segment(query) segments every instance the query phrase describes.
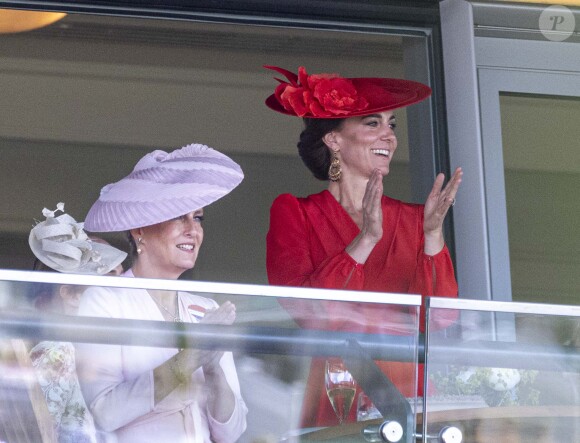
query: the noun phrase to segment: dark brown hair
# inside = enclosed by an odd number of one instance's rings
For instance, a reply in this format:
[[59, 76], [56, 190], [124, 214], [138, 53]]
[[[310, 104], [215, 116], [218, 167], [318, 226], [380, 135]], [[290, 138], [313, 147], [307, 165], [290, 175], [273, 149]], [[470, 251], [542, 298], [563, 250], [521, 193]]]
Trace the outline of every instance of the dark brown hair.
[[324, 142], [323, 137], [330, 132], [340, 128], [345, 119], [323, 119], [303, 118], [305, 127], [300, 135], [300, 139], [297, 145], [300, 156], [304, 163], [313, 174], [315, 178], [323, 181], [328, 180], [328, 172], [331, 160], [330, 150]]
[[128, 242], [129, 248], [128, 254], [129, 258], [129, 261], [130, 265], [134, 264], [136, 259], [138, 255], [137, 250], [137, 245], [131, 233], [131, 231], [126, 231], [126, 238]]

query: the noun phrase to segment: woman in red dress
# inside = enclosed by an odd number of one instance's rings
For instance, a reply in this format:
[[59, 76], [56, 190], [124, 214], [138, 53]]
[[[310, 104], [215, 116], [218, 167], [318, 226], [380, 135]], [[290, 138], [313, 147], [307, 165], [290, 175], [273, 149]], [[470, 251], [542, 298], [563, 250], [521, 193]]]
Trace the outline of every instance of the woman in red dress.
[[[267, 241], [267, 271], [270, 284], [309, 287], [457, 297], [457, 286], [451, 259], [443, 237], [443, 221], [455, 198], [462, 176], [461, 168], [457, 168], [445, 187], [443, 173], [438, 175], [424, 205], [405, 203], [383, 195], [383, 178], [388, 175], [397, 146], [395, 110], [423, 100], [431, 94], [430, 88], [420, 83], [399, 79], [371, 78], [343, 78], [333, 74], [308, 75], [301, 66], [298, 75], [277, 67], [267, 67], [284, 75], [289, 82], [282, 81], [266, 102], [271, 109], [289, 115], [302, 117], [305, 124], [298, 146], [300, 156], [317, 179], [328, 180], [328, 189], [302, 199], [289, 194], [281, 195], [272, 203]], [[302, 328], [374, 333], [407, 334], [408, 311], [393, 307], [386, 308], [370, 304], [288, 299], [281, 302]], [[324, 359], [313, 358], [302, 414], [302, 425], [306, 427], [338, 424], [324, 388]], [[405, 396], [414, 396], [415, 371], [411, 363], [379, 362], [381, 368]], [[356, 408], [352, 408], [349, 420], [356, 420]]]

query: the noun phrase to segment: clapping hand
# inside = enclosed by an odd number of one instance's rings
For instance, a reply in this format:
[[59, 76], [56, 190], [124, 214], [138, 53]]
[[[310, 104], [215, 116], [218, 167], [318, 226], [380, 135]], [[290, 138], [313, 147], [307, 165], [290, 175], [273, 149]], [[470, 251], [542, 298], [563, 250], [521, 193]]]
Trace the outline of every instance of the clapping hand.
[[378, 169], [374, 170], [367, 184], [362, 204], [363, 212], [363, 217], [361, 229], [361, 232], [374, 242], [375, 244], [382, 238], [383, 232], [383, 228], [382, 224], [383, 218], [383, 214], [381, 205], [381, 201], [383, 194], [383, 177]]
[[[203, 324], [215, 324], [230, 325], [234, 323], [236, 316], [236, 307], [232, 302], [227, 301], [215, 309], [206, 311], [206, 315], [199, 322]], [[206, 376], [218, 369], [219, 363], [224, 351], [201, 351], [200, 360], [204, 369]]]
[[444, 187], [443, 185], [445, 178], [444, 174], [440, 173], [437, 176], [432, 189], [426, 201], [424, 211], [425, 254], [434, 255], [442, 249], [444, 244], [443, 235], [443, 221], [450, 207], [454, 205], [457, 192], [460, 184], [462, 180], [463, 172], [461, 168], [457, 168], [448, 183]]
[[213, 324], [223, 324], [230, 325], [234, 323], [236, 316], [236, 308], [234, 304], [229, 301], [225, 301], [222, 305], [215, 309], [211, 310], [207, 310], [205, 316], [200, 321], [200, 323]]
[[362, 220], [360, 224], [361, 229], [359, 235], [347, 246], [346, 251], [355, 261], [361, 264], [365, 262], [375, 246], [381, 239], [383, 235], [383, 213], [381, 203], [383, 195], [383, 178], [380, 171], [376, 168], [371, 175], [367, 183], [362, 203]]

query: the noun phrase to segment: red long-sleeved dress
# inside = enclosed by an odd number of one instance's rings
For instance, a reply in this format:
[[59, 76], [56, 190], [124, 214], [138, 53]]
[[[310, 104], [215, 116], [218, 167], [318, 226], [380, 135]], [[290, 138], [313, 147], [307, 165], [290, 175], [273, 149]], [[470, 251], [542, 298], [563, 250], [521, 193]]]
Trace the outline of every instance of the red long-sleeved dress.
[[[269, 231], [267, 235], [267, 271], [270, 284], [281, 285], [370, 291], [456, 297], [457, 287], [452, 262], [446, 247], [433, 257], [423, 253], [423, 205], [409, 204], [383, 196], [381, 204], [383, 212], [383, 236], [363, 265], [359, 264], [344, 251], [361, 230], [331, 193], [326, 191], [303, 198], [297, 198], [289, 194], [280, 195], [271, 206]], [[345, 303], [291, 299], [285, 299], [280, 302], [302, 328], [375, 333], [406, 334], [404, 326], [409, 323], [409, 311], [398, 307], [383, 307], [366, 303]], [[304, 427], [333, 425], [338, 423], [324, 389], [324, 359], [314, 358], [309, 375], [302, 413], [302, 423]], [[379, 362], [381, 368], [405, 396], [412, 396], [415, 376], [411, 363]], [[356, 410], [352, 407], [349, 421], [356, 421]]]

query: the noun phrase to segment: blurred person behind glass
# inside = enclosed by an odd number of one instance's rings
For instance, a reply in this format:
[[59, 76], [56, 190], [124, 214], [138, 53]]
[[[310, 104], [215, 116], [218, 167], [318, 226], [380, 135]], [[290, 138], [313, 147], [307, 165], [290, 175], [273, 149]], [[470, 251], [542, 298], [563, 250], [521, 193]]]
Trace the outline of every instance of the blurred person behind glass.
[[[75, 348], [71, 342], [41, 341], [30, 350], [29, 355], [53, 422], [59, 443], [93, 443], [101, 440], [96, 432], [93, 419], [82, 395], [76, 371]], [[88, 236], [83, 230], [82, 225], [63, 212], [60, 216], [56, 216], [55, 212], [64, 211], [64, 205], [60, 202], [55, 211], [43, 210], [46, 220], [38, 224], [31, 230], [29, 242], [35, 257], [33, 271], [54, 271], [103, 275], [120, 275], [123, 269], [121, 264], [127, 254], [114, 248], [101, 238]], [[77, 315], [80, 297], [87, 287], [80, 285], [41, 283], [32, 283], [29, 292], [30, 301], [37, 310], [56, 314]]]

